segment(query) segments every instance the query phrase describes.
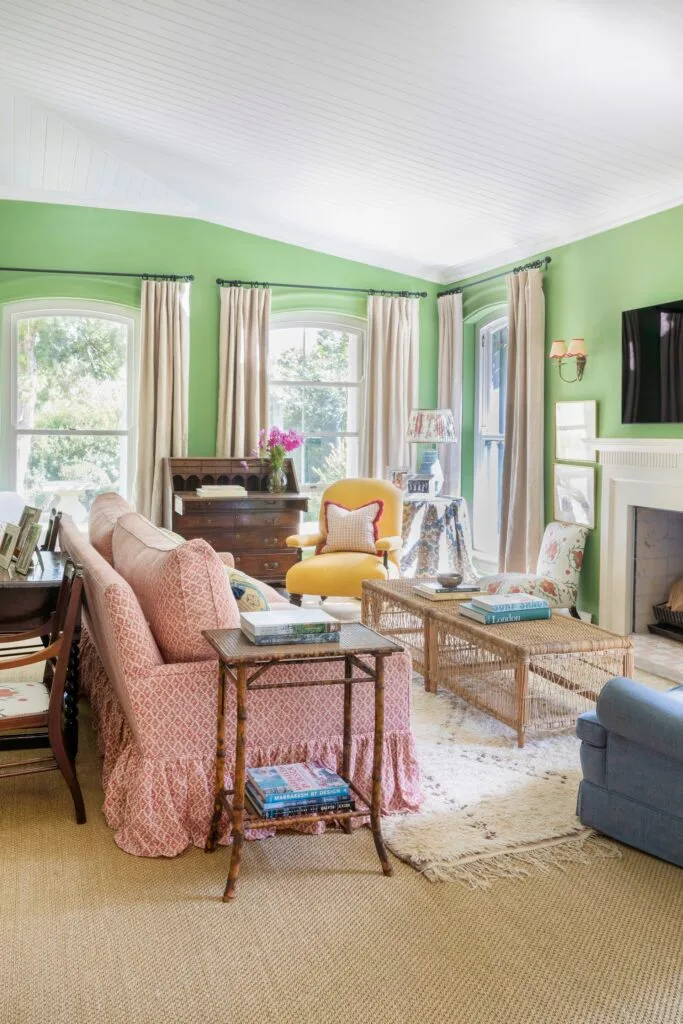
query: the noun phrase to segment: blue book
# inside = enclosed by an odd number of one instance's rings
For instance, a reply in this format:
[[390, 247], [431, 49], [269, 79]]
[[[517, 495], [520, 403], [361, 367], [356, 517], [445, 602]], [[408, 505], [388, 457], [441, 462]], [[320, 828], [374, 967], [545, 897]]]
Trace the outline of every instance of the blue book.
[[317, 798], [342, 794], [348, 796], [351, 790], [347, 781], [318, 761], [309, 761], [301, 763], [274, 765], [247, 769], [247, 783], [263, 802], [290, 800]]
[[246, 786], [246, 790], [252, 798], [257, 800], [265, 806], [273, 807], [288, 806], [303, 802], [327, 800], [334, 801], [350, 797], [350, 787], [344, 783], [338, 787], [327, 789], [323, 791], [310, 789], [299, 793], [270, 794], [265, 796], [248, 780]]
[[550, 619], [552, 613], [550, 607], [529, 608], [507, 611], [497, 611], [486, 612], [479, 608], [474, 607], [472, 602], [461, 602], [459, 606], [460, 614], [478, 623], [488, 625], [515, 622]]

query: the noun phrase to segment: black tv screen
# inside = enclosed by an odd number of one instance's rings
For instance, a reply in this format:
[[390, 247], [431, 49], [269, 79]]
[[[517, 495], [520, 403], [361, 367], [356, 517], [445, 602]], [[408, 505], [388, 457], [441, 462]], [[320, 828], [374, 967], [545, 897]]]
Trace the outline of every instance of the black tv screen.
[[683, 423], [683, 300], [622, 312], [622, 423]]

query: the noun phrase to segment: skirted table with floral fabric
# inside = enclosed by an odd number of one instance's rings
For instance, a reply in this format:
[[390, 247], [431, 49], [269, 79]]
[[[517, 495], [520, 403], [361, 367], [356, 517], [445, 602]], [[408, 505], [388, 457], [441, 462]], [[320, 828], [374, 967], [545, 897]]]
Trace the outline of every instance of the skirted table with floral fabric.
[[478, 575], [472, 563], [472, 547], [467, 505], [463, 497], [436, 496], [432, 497], [405, 500], [403, 514], [401, 572], [402, 577], [434, 577], [438, 572], [461, 572], [465, 582], [475, 582]]

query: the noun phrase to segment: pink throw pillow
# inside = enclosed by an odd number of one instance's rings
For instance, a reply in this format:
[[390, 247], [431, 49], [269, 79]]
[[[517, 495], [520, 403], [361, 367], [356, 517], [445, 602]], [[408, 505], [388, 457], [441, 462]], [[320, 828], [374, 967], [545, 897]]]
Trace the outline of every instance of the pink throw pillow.
[[217, 657], [202, 635], [202, 630], [221, 628], [236, 628], [239, 624], [239, 612], [228, 582], [224, 564], [209, 544], [205, 540], [195, 539], [179, 545], [143, 517], [133, 513], [121, 517], [116, 524], [113, 537], [114, 568], [126, 579], [134, 591], [164, 659], [168, 663], [211, 659]]
[[319, 552], [326, 553], [341, 551], [377, 554], [375, 545], [379, 535], [378, 524], [383, 512], [384, 502], [379, 499], [354, 509], [329, 501], [325, 501], [325, 539]]

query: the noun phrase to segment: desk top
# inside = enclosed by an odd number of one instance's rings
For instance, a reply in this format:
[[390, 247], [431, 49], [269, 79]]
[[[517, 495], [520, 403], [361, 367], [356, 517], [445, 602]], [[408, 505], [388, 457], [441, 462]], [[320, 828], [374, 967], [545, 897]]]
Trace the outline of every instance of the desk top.
[[65, 552], [54, 552], [40, 551], [44, 566], [43, 570], [35, 558], [31, 570], [26, 576], [17, 573], [13, 567], [9, 570], [0, 569], [0, 590], [31, 587], [47, 589], [58, 589], [63, 578], [66, 556]]

